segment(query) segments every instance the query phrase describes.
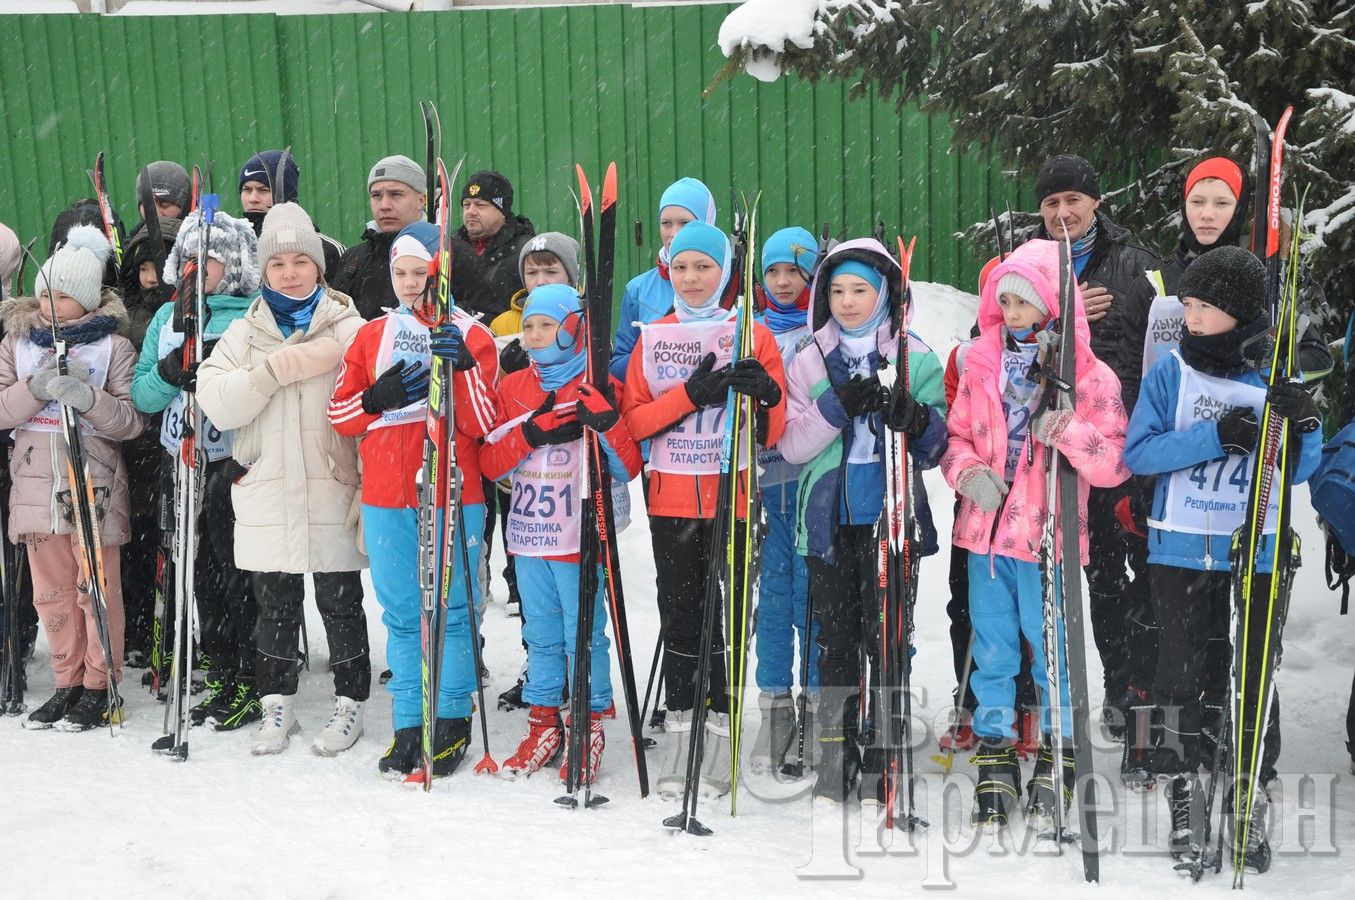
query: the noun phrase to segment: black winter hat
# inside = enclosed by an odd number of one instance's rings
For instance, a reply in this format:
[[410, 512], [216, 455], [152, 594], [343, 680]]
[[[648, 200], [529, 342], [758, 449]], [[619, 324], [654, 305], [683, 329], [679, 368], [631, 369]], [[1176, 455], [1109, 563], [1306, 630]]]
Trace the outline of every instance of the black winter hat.
[[1101, 193], [1099, 178], [1095, 170], [1087, 160], [1077, 155], [1064, 154], [1052, 157], [1045, 162], [1036, 177], [1035, 185], [1037, 206], [1049, 195], [1065, 191], [1077, 191], [1099, 200]]
[[475, 199], [485, 200], [493, 204], [506, 216], [512, 216], [513, 187], [509, 179], [497, 171], [489, 170], [482, 170], [473, 174], [464, 187], [460, 200]]
[[1256, 256], [1240, 247], [1227, 245], [1209, 251], [1197, 257], [1183, 272], [1178, 285], [1177, 293], [1180, 298], [1192, 297], [1207, 302], [1232, 316], [1241, 323], [1251, 322], [1264, 313], [1266, 304], [1266, 269]]

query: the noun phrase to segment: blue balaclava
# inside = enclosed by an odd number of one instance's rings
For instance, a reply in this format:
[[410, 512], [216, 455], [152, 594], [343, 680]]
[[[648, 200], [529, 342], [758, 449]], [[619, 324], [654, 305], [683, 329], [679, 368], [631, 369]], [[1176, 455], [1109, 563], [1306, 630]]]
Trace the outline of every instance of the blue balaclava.
[[539, 374], [542, 387], [548, 390], [559, 389], [583, 372], [587, 364], [586, 348], [579, 339], [581, 304], [577, 289], [567, 284], [544, 284], [531, 291], [523, 309], [523, 322], [535, 315], [543, 315], [560, 324], [560, 329], [553, 343], [543, 348], [528, 348], [528, 352]]
[[840, 326], [842, 334], [852, 337], [859, 337], [874, 333], [885, 320], [888, 313], [888, 298], [884, 275], [874, 267], [856, 260], [849, 259], [835, 265], [830, 272], [830, 281], [840, 275], [852, 275], [861, 278], [870, 284], [878, 293], [876, 307], [871, 317], [861, 325], [850, 329]]
[[[763, 287], [768, 303], [765, 319], [767, 325], [775, 333], [779, 334], [807, 324], [808, 294], [809, 281], [817, 261], [817, 245], [811, 233], [802, 227], [794, 226], [782, 229], [771, 235], [763, 245], [762, 258]], [[798, 267], [805, 277], [806, 287], [792, 305], [786, 307], [776, 300], [765, 280], [767, 271], [775, 264], [789, 263]]]

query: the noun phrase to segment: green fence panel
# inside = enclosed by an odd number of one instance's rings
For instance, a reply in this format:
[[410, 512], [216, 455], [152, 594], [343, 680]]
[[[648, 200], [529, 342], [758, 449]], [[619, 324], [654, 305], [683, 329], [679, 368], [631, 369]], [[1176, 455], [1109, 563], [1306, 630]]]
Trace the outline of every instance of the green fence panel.
[[[449, 165], [465, 155], [465, 175], [479, 168], [499, 168], [515, 182], [515, 210], [531, 218], [538, 230], [577, 231], [573, 163], [580, 162], [596, 182], [610, 159], [620, 167], [618, 281], [651, 265], [657, 246], [656, 202], [664, 186], [684, 174], [702, 178], [715, 193], [721, 226], [729, 226], [730, 188], [761, 192], [761, 235], [791, 223], [864, 235], [881, 219], [889, 232], [920, 236], [915, 276], [971, 288], [981, 261], [955, 242], [954, 232], [986, 216], [989, 206], [1029, 207], [1029, 190], [1019, 191], [981, 154], [952, 152], [945, 117], [902, 110], [872, 92], [852, 102], [845, 83], [783, 80], [768, 85], [742, 76], [721, 83], [704, 99], [701, 92], [724, 62], [714, 39], [730, 5], [638, 6], [616, 5], [425, 13], [274, 17], [250, 15], [177, 17], [7, 16], [0, 34], [0, 218], [26, 238], [40, 234], [39, 257], [55, 212], [91, 191], [85, 174], [99, 149], [107, 151], [109, 186], [115, 206], [130, 226], [138, 219], [132, 191], [137, 169], [151, 159], [169, 158], [190, 166], [211, 158], [223, 210], [237, 211], [236, 177], [243, 160], [260, 149], [290, 146], [302, 172], [299, 197], [322, 230], [351, 245], [369, 218], [364, 179], [373, 161], [392, 152], [423, 159], [423, 132], [416, 101], [432, 97], [443, 115], [443, 154]], [[643, 241], [632, 240], [635, 221], [642, 223]]]

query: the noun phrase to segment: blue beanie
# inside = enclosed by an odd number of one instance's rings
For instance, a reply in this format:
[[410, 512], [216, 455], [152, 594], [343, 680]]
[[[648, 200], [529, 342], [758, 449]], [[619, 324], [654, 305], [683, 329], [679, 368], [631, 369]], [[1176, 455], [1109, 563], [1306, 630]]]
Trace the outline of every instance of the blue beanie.
[[762, 256], [762, 270], [763, 274], [774, 265], [780, 263], [791, 263], [807, 273], [813, 272], [817, 259], [817, 243], [809, 231], [801, 227], [794, 226], [781, 229], [770, 236], [763, 245]]
[[396, 241], [403, 237], [411, 237], [417, 240], [426, 248], [432, 259], [436, 259], [439, 251], [440, 232], [438, 226], [425, 220], [420, 219], [407, 226], [397, 234]]
[[571, 314], [577, 314], [581, 309], [581, 300], [577, 289], [569, 284], [543, 284], [531, 291], [523, 308], [522, 316], [524, 320], [532, 315], [544, 315], [562, 325]]
[[834, 266], [830, 273], [830, 281], [840, 275], [851, 275], [856, 276], [866, 281], [878, 292], [884, 283], [884, 275], [872, 266], [856, 260], [848, 259]]
[[729, 240], [721, 230], [715, 226], [701, 221], [696, 221], [687, 224], [677, 232], [670, 245], [670, 258], [675, 259], [681, 252], [694, 250], [707, 255], [723, 268], [729, 266], [731, 253]]
[[[247, 181], [257, 181], [272, 188], [277, 174], [277, 168], [284, 151], [278, 150], [267, 150], [254, 155], [243, 166], [240, 173], [238, 188], [242, 188]], [[288, 153], [282, 176], [281, 194], [283, 202], [296, 202], [298, 195], [299, 169], [293, 157]]]
[[690, 211], [697, 221], [710, 225], [714, 224], [716, 217], [716, 207], [712, 193], [701, 181], [690, 177], [684, 177], [670, 185], [662, 194], [659, 205], [659, 215], [667, 206], [677, 206]]

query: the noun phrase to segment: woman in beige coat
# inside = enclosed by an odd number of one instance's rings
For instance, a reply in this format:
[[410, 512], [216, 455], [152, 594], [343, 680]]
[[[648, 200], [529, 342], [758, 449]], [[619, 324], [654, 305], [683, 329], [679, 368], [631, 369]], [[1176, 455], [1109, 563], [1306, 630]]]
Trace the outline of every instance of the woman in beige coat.
[[266, 215], [258, 242], [263, 291], [244, 316], [230, 325], [198, 372], [197, 397], [204, 412], [218, 428], [234, 430], [234, 458], [244, 469], [232, 488], [236, 565], [251, 575], [258, 600], [256, 684], [265, 709], [251, 749], [255, 755], [282, 752], [300, 727], [295, 716], [298, 638], [306, 572], [314, 576], [316, 602], [326, 627], [336, 694], [334, 714], [312, 746], [317, 753], [328, 756], [350, 748], [362, 732], [362, 708], [369, 695], [371, 675], [360, 571], [368, 563], [358, 544], [358, 460], [355, 440], [339, 436], [328, 423], [327, 408], [345, 350], [364, 321], [347, 295], [326, 288], [323, 246], [308, 214], [294, 202], [274, 206]]
[[[0, 345], [0, 429], [13, 429], [14, 445], [10, 452], [9, 539], [26, 545], [35, 606], [47, 635], [57, 692], [24, 722], [26, 728], [82, 731], [120, 720], [123, 712], [108, 701], [109, 677], [120, 681], [124, 625], [119, 549], [130, 537], [127, 473], [120, 442], [136, 437], [146, 424], [129, 397], [137, 351], [117, 330], [127, 325], [127, 313], [117, 294], [102, 287], [103, 269], [111, 248], [100, 229], [82, 226], [72, 229], [65, 244], [41, 267], [35, 285], [36, 297], [14, 298], [1, 307], [5, 336]], [[94, 492], [106, 586], [105, 597], [110, 655], [106, 660], [89, 594], [82, 587], [80, 546], [74, 531], [65, 446], [60, 424], [61, 404], [78, 412], [86, 467]], [[53, 306], [67, 350], [68, 374], [59, 375], [53, 348], [50, 312]]]

